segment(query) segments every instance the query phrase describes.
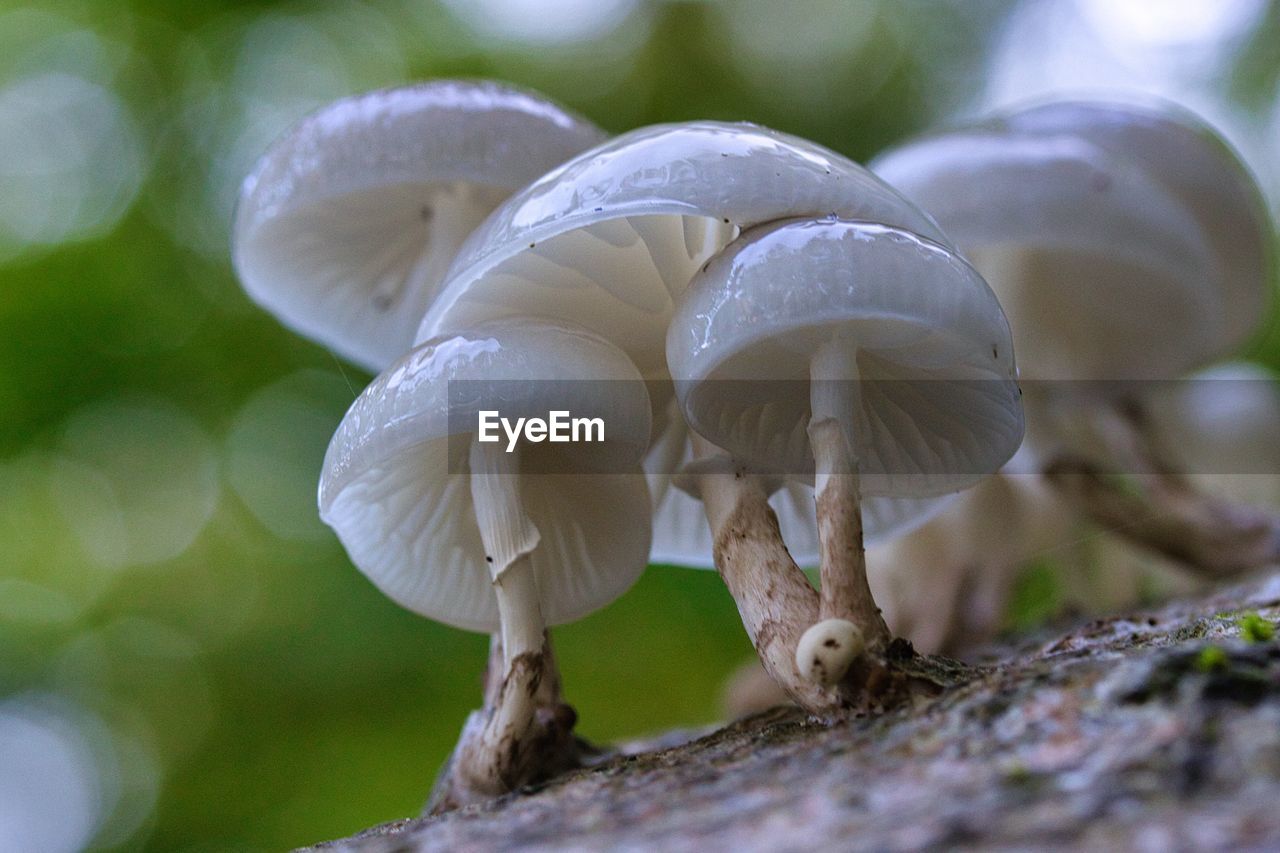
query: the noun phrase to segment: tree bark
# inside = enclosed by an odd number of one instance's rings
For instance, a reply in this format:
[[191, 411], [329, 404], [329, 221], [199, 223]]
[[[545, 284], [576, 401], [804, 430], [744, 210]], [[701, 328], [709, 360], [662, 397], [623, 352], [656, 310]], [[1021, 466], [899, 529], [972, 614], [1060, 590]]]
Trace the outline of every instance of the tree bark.
[[930, 846], [1076, 847], [1087, 849], [1278, 848], [1280, 837], [1280, 641], [1265, 635], [1280, 619], [1280, 575], [1272, 574], [1203, 598], [1027, 637], [999, 649], [989, 665], [950, 669], [958, 683], [932, 698], [830, 726], [816, 724], [794, 707], [777, 708], [705, 734], [623, 746], [628, 755], [500, 799], [441, 816], [397, 821], [319, 848], [367, 851], [504, 849], [519, 845], [589, 849], [911, 849]]

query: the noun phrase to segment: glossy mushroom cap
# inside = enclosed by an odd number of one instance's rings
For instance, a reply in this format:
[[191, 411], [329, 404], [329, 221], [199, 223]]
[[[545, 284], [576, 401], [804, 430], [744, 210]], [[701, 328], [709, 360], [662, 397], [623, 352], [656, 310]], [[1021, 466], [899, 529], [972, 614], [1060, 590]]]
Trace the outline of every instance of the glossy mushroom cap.
[[288, 326], [372, 370], [380, 370], [410, 348], [418, 325], [459, 246], [480, 220], [513, 191], [605, 137], [595, 126], [538, 96], [491, 82], [440, 81], [373, 92], [337, 101], [300, 122], [272, 146], [243, 184], [234, 222], [233, 253], [238, 274], [250, 296]]
[[945, 243], [933, 222], [867, 170], [821, 146], [756, 125], [703, 122], [640, 128], [582, 154], [510, 197], [468, 240], [455, 260], [442, 293], [422, 322], [419, 339], [501, 316], [534, 316], [574, 322], [605, 336], [624, 350], [647, 377], [665, 377], [665, 333], [676, 301], [702, 264], [744, 228], [785, 217], [837, 215], [895, 224]]
[[377, 378], [350, 408], [328, 448], [319, 489], [320, 517], [336, 531], [356, 566], [395, 602], [429, 618], [469, 630], [493, 631], [499, 628], [498, 611], [476, 519], [468, 470], [469, 451], [481, 409], [498, 409], [503, 417], [546, 416], [549, 410], [566, 410], [575, 415], [605, 419], [604, 443], [521, 443], [519, 484], [523, 508], [540, 533], [539, 545], [530, 553], [547, 625], [572, 621], [612, 601], [632, 585], [646, 566], [650, 541], [649, 494], [639, 465], [649, 439], [650, 405], [644, 385], [630, 361], [612, 345], [594, 335], [568, 326], [526, 321], [498, 323], [420, 345]]
[[[748, 464], [794, 476], [813, 474], [813, 461], [807, 431], [810, 414], [810, 366], [816, 351], [834, 338], [856, 348], [862, 410], [847, 414], [860, 442], [859, 471], [863, 495], [924, 498], [958, 491], [999, 468], [1017, 449], [1024, 431], [1009, 327], [999, 304], [980, 276], [951, 250], [910, 232], [882, 225], [828, 219], [792, 221], [748, 231], [710, 263], [691, 285], [670, 329], [668, 357], [681, 406], [692, 429]], [[874, 512], [866, 528], [874, 536]]]
[[1028, 379], [1116, 379], [1172, 377], [1239, 345], [1255, 328], [1268, 296], [1270, 226], [1255, 186], [1239, 161], [1214, 134], [1186, 113], [1090, 103], [1055, 103], [908, 143], [873, 161], [874, 170], [931, 213], [996, 291], [1011, 321], [1024, 374]]

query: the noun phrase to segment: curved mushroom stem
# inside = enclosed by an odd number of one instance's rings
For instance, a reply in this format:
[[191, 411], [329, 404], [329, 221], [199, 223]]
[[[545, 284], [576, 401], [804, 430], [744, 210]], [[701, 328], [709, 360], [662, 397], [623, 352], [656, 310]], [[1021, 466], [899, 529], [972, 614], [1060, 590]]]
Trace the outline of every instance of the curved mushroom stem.
[[473, 502], [499, 611], [501, 635], [491, 642], [491, 669], [496, 662], [494, 652], [501, 650], [501, 679], [489, 673], [483, 711], [472, 714], [427, 807], [434, 813], [495, 797], [579, 765], [578, 746], [571, 733], [577, 715], [559, 700], [558, 678], [546, 639], [536, 578], [531, 556], [541, 536], [521, 505], [517, 452], [507, 453], [497, 444], [472, 443], [470, 458]]
[[1171, 464], [1154, 439], [1141, 404], [1130, 400], [1092, 412], [1092, 425], [1109, 459], [1098, 461], [1065, 451], [1045, 465], [1045, 477], [1059, 492], [1095, 522], [1138, 545], [1171, 558], [1202, 577], [1217, 579], [1236, 576], [1280, 561], [1280, 518], [1267, 511], [1205, 494]]
[[[706, 467], [697, 472], [697, 486], [713, 536], [713, 554], [716, 567], [735, 601], [744, 626], [766, 671], [793, 701], [814, 714], [828, 714], [839, 704], [839, 697], [799, 671], [794, 655], [803, 632], [818, 618], [818, 596], [787, 550], [761, 480], [727, 463], [721, 468]], [[691, 433], [696, 456], [701, 460], [721, 455], [720, 450]]]
[[[857, 363], [857, 349], [838, 337], [824, 344], [812, 358], [810, 369], [811, 418], [807, 429], [815, 463], [815, 495], [820, 548], [821, 595], [820, 616], [822, 620], [844, 620], [855, 625], [868, 648], [881, 649], [893, 638], [874, 600], [867, 578], [858, 469], [857, 419], [861, 410], [860, 374]], [[833, 656], [823, 665], [825, 677], [838, 679], [843, 673], [839, 656]], [[846, 645], [845, 669], [861, 650]]]
[[1171, 558], [1199, 576], [1211, 579], [1230, 578], [1280, 562], [1280, 519], [1254, 507], [1235, 504], [1200, 493], [1182, 482], [1149, 476], [1139, 478], [1143, 485], [1139, 491], [1086, 458], [1064, 454], [1049, 462], [1044, 474], [1063, 496], [1101, 527], [1139, 546]]

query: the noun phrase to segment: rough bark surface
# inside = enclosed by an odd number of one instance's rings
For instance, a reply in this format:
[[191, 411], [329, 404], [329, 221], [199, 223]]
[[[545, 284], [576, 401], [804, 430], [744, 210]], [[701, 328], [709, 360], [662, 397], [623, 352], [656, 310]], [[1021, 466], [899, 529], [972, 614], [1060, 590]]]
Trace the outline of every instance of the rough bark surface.
[[1080, 625], [1064, 633], [1045, 633], [999, 649], [943, 694], [888, 713], [827, 726], [814, 724], [795, 708], [779, 708], [683, 742], [677, 735], [625, 747], [634, 753], [501, 799], [438, 817], [396, 821], [320, 847], [329, 850], [388, 851], [503, 848], [712, 850], [911, 849], [929, 846], [1166, 850], [1216, 848], [1280, 849], [1280, 642], [1264, 635], [1280, 618], [1280, 575], [1273, 574], [1203, 598]]

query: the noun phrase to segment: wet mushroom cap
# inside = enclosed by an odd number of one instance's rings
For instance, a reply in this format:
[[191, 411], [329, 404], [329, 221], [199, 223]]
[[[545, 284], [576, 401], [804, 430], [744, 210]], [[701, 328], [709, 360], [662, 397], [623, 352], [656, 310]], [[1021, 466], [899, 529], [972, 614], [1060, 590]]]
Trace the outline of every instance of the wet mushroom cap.
[[[865, 169], [822, 146], [752, 124], [701, 122], [640, 128], [583, 153], [509, 198], [471, 237], [458, 254], [441, 295], [421, 323], [420, 338], [497, 317], [522, 315], [568, 320], [596, 331], [624, 349], [648, 379], [666, 380], [665, 337], [674, 306], [693, 274], [744, 227], [788, 216], [840, 214], [897, 223], [945, 241], [931, 220]], [[689, 565], [710, 565], [710, 533], [700, 511], [687, 518], [691, 500], [667, 488], [665, 480], [687, 447], [682, 428], [667, 447], [654, 450], [675, 458], [651, 460], [650, 470], [659, 504], [653, 559]], [[805, 563], [817, 554], [810, 496], [775, 498], [789, 540]], [[665, 416], [669, 383], [651, 388], [658, 422]], [[788, 511], [787, 501], [806, 505]]]
[[546, 417], [550, 409], [605, 419], [603, 443], [520, 443], [521, 504], [541, 536], [530, 556], [547, 625], [572, 621], [612, 601], [632, 585], [646, 566], [650, 543], [648, 490], [639, 465], [649, 439], [649, 399], [635, 368], [618, 349], [594, 335], [568, 326], [533, 322], [506, 322], [423, 343], [383, 373], [363, 392], [344, 417], [327, 451], [319, 491], [320, 517], [336, 531], [356, 566], [395, 602], [429, 618], [469, 630], [489, 632], [499, 629], [499, 615], [475, 513], [467, 461], [480, 409], [498, 409], [505, 418]]
[[[878, 224], [832, 220], [799, 220], [748, 231], [713, 260], [689, 288], [668, 337], [668, 357], [681, 405], [693, 430], [748, 463], [792, 475], [812, 475], [814, 465], [807, 430], [810, 414], [810, 363], [816, 351], [835, 337], [856, 348], [862, 411], [848, 413], [861, 441], [859, 471], [864, 495], [927, 498], [963, 489], [999, 467], [1016, 451], [1024, 431], [1009, 328], [999, 304], [980, 276], [952, 251], [914, 233]], [[873, 509], [866, 520], [867, 536], [875, 536], [878, 523]]]
[[605, 137], [595, 126], [534, 94], [491, 82], [436, 81], [418, 85], [377, 91], [337, 101], [306, 118], [273, 144], [243, 184], [234, 222], [233, 255], [237, 271], [251, 297], [292, 328], [376, 372], [397, 358], [413, 344], [414, 334], [458, 247], [477, 224], [513, 191]]
[[1115, 379], [1168, 377], [1181, 373], [1238, 344], [1253, 329], [1266, 296], [1265, 222], [1248, 178], [1235, 158], [1206, 131], [1183, 120], [1113, 106], [1054, 104], [910, 142], [878, 158], [871, 167], [931, 213], [997, 292], [1012, 322], [1026, 379]]
[[585, 152], [512, 196], [469, 238], [455, 260], [444, 289], [419, 328], [419, 339], [501, 316], [539, 316], [575, 322], [601, 334], [625, 350], [646, 376], [665, 377], [664, 340], [674, 304], [700, 266], [744, 228], [785, 217], [838, 215], [894, 224], [946, 243], [933, 222], [870, 172], [836, 153], [808, 141], [754, 125], [703, 121], [638, 129]]

